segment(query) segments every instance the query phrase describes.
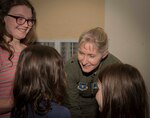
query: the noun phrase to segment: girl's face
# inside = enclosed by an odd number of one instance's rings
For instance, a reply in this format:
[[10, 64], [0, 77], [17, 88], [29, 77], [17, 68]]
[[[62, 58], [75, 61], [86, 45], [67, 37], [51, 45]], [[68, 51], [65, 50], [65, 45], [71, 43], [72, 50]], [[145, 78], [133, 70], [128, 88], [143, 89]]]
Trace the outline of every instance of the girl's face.
[[81, 42], [81, 43], [78, 50], [78, 60], [81, 67], [83, 71], [83, 72], [88, 73], [94, 70], [99, 65], [102, 58], [102, 54], [98, 51], [98, 48], [95, 43], [87, 42]]
[[5, 22], [5, 26], [6, 30], [8, 33], [9, 34], [13, 36], [13, 38], [19, 40], [25, 38], [27, 34], [32, 27], [33, 26], [29, 26], [26, 20], [24, 23], [25, 24], [20, 25], [16, 22], [16, 18], [13, 17], [21, 17], [17, 20], [21, 20], [25, 18], [26, 19], [32, 19], [32, 12], [30, 8], [24, 5], [17, 5], [19, 6], [15, 6], [10, 9], [9, 13], [5, 16], [4, 20]]
[[96, 94], [96, 99], [99, 106], [99, 111], [102, 111], [103, 104], [102, 99], [103, 101], [102, 96], [102, 85], [100, 81], [98, 79], [98, 84], [97, 82], [98, 86], [98, 92]]

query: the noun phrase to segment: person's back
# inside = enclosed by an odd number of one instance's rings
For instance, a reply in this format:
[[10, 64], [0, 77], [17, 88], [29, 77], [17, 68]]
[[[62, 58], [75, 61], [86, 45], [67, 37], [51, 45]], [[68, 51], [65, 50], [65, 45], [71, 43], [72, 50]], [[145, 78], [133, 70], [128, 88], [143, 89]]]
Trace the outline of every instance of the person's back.
[[99, 118], [149, 118], [149, 114], [148, 97], [144, 81], [142, 76], [138, 70], [134, 67], [128, 64], [114, 64], [112, 65], [107, 67], [100, 73], [99, 74], [99, 78], [98, 85], [99, 89], [96, 95], [96, 98], [99, 105], [99, 109], [101, 112], [101, 117]]
[[12, 112], [12, 117], [15, 118], [29, 118], [33, 116], [37, 118], [70, 118], [70, 112], [67, 107], [62, 106], [62, 104], [65, 92], [66, 85], [65, 74], [63, 68], [63, 62], [62, 58], [58, 52], [53, 48], [48, 46], [36, 45], [32, 46], [30, 46], [23, 50], [20, 55], [16, 72], [14, 87], [13, 91], [14, 95], [14, 108]]

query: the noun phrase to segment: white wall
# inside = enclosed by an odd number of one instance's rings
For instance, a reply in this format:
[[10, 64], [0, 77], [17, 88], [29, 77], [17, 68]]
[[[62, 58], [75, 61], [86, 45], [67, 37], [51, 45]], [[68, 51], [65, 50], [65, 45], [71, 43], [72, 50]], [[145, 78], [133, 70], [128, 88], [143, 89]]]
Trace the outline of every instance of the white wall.
[[110, 52], [111, 52], [118, 57], [125, 63], [127, 63], [133, 65], [139, 69], [144, 78], [149, 91], [150, 91], [150, 0], [105, 0], [105, 29], [110, 39], [110, 43], [109, 46]]

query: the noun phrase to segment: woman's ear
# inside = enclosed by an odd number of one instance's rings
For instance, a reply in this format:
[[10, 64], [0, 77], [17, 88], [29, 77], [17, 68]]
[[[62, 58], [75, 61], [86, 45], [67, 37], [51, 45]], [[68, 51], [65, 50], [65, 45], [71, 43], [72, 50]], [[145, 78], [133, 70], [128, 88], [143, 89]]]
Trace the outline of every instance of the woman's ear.
[[109, 51], [107, 50], [105, 51], [104, 51], [102, 55], [102, 59], [106, 58], [109, 53]]

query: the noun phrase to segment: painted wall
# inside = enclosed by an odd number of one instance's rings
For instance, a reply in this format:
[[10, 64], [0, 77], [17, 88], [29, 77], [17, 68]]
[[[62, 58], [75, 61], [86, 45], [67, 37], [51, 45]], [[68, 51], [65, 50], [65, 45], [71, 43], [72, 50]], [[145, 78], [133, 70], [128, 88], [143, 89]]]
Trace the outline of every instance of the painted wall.
[[150, 42], [150, 12], [149, 14], [150, 8], [150, 0], [143, 0], [145, 1], [137, 0], [105, 0], [105, 26], [106, 32], [107, 32], [110, 39], [110, 51], [118, 57], [125, 63], [128, 63], [133, 65], [139, 69], [145, 80], [145, 82], [150, 92]]
[[37, 22], [38, 20], [37, 29], [37, 33], [38, 39], [58, 40], [65, 39], [78, 39], [79, 35], [84, 31], [90, 28], [96, 27], [99, 26], [104, 27], [104, 0], [43, 0], [30, 0], [33, 4], [36, 10], [37, 14]]

